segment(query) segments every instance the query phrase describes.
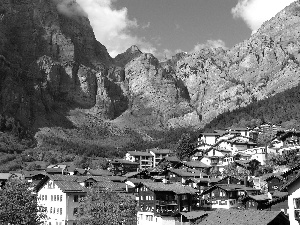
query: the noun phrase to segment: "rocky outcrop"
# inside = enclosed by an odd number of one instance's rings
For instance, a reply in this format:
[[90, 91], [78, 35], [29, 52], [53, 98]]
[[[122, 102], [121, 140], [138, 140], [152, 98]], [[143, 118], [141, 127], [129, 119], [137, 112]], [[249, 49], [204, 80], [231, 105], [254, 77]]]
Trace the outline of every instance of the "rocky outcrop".
[[104, 79], [99, 79], [99, 74], [105, 76], [101, 72], [111, 65], [113, 61], [107, 52], [106, 48], [96, 40], [88, 19], [80, 12], [73, 9], [79, 9], [79, 5], [74, 1], [69, 1], [68, 6], [73, 12], [59, 11], [59, 6], [67, 1], [57, 0], [47, 0], [43, 1], [35, 0], [28, 0], [16, 1], [2, 0], [0, 4], [1, 19], [0, 24], [0, 54], [10, 65], [6, 72], [1, 74], [0, 105], [0, 113], [11, 114], [28, 126], [38, 127], [55, 125], [55, 117], [62, 126], [59, 115], [69, 107], [77, 106], [87, 108], [95, 106], [97, 99], [97, 92], [104, 92], [98, 88], [104, 85]]
[[300, 77], [299, 56], [299, 49], [300, 31], [299, 27], [300, 21], [300, 2], [296, 1], [279, 13], [269, 21], [265, 22], [261, 28], [250, 39], [243, 42], [226, 51], [222, 49], [203, 49], [187, 56], [177, 63], [176, 72], [177, 77], [182, 80], [189, 92], [191, 99], [191, 103], [202, 120], [202, 126], [221, 113], [245, 106], [256, 100], [261, 100], [298, 85]]

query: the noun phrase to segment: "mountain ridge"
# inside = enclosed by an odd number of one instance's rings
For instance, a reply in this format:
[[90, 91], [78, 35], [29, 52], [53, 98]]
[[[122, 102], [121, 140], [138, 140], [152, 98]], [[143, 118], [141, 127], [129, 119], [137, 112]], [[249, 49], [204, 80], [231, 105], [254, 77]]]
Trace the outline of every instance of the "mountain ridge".
[[[297, 86], [300, 78], [299, 56], [300, 18], [300, 2], [296, 1], [279, 13], [269, 21], [265, 22], [259, 30], [248, 39], [228, 50], [205, 48], [190, 54], [180, 53], [165, 61], [161, 62], [151, 54], [141, 52], [137, 46], [131, 46], [123, 53], [111, 58], [105, 47], [97, 41], [87, 17], [82, 13], [76, 13], [81, 7], [74, 1], [70, 1], [68, 6], [77, 9], [71, 14], [63, 14], [58, 7], [64, 0], [31, 0], [16, 1], [2, 0], [0, 4], [1, 21], [0, 28], [0, 114], [14, 118], [35, 133], [38, 147], [49, 143], [49, 137], [60, 138], [54, 145], [59, 145], [61, 139], [69, 141], [82, 140], [82, 136], [97, 145], [105, 146], [105, 141], [110, 143], [119, 138], [120, 142], [112, 143], [113, 148], [126, 139], [124, 146], [137, 139], [152, 142], [161, 139], [154, 133], [172, 132], [176, 129], [190, 129], [195, 131], [211, 121], [222, 113], [245, 107], [254, 102], [268, 98]], [[94, 141], [98, 138], [103, 141]]]

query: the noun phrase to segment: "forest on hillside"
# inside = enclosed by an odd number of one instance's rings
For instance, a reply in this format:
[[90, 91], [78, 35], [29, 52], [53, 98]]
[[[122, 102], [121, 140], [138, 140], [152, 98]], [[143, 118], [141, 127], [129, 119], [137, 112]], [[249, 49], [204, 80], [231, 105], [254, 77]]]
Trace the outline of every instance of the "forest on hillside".
[[254, 127], [266, 123], [281, 125], [283, 128], [292, 129], [300, 129], [300, 85], [297, 86], [268, 98], [260, 101], [256, 101], [246, 107], [236, 109], [232, 111], [228, 111], [218, 116], [209, 123], [204, 126], [203, 131], [212, 131], [218, 129], [222, 129], [230, 127]]

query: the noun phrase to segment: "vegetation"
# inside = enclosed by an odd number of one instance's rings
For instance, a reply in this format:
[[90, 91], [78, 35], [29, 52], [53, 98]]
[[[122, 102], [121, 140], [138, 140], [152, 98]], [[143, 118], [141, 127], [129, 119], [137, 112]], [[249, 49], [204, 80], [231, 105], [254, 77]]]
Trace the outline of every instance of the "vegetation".
[[299, 100], [300, 96], [300, 85], [295, 87], [261, 101], [255, 101], [251, 104], [246, 107], [241, 108], [231, 111], [226, 112], [218, 116], [208, 124], [204, 128], [205, 131], [210, 131], [216, 129], [221, 129], [234, 126], [244, 126], [254, 127], [263, 124], [263, 123], [280, 124], [285, 127], [290, 129], [291, 128], [300, 129], [300, 104]]
[[179, 141], [176, 148], [176, 152], [175, 152], [178, 159], [183, 160], [188, 160], [193, 152], [194, 150], [193, 143], [191, 139], [191, 135], [188, 133], [183, 133]]
[[45, 215], [46, 210], [44, 207], [38, 206], [37, 198], [36, 194], [32, 194], [32, 189], [29, 183], [25, 181], [22, 181], [18, 179], [10, 179], [6, 184], [4, 189], [0, 191], [0, 224], [15, 224], [34, 225], [43, 224], [43, 221], [46, 217], [46, 213]]
[[90, 189], [86, 197], [81, 200], [77, 215], [78, 220], [77, 223], [79, 225], [86, 225], [103, 224], [114, 225], [125, 224], [123, 225], [132, 224], [136, 219], [137, 208], [136, 201], [130, 196], [125, 194], [117, 193], [109, 191], [104, 191], [96, 185]]

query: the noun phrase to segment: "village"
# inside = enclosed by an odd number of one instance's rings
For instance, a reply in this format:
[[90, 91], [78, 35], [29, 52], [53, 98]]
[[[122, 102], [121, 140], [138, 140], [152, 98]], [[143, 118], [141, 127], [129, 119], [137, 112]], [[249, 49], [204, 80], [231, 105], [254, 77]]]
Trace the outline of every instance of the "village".
[[[46, 208], [47, 218], [44, 224], [51, 225], [75, 225], [80, 199], [84, 197], [92, 186], [96, 185], [102, 189], [120, 193], [126, 193], [136, 200], [138, 207], [137, 215], [133, 220], [132, 224], [147, 225], [154, 225], [235, 224], [241, 224], [240, 221], [249, 221], [249, 224], [299, 224], [300, 216], [300, 166], [296, 161], [293, 167], [280, 166], [273, 172], [255, 176], [252, 169], [255, 164], [257, 168], [265, 165], [269, 155], [283, 155], [290, 151], [298, 152], [300, 148], [298, 132], [284, 130], [272, 125], [264, 125], [254, 129], [246, 128], [233, 128], [222, 130], [216, 130], [211, 133], [200, 133], [192, 154], [188, 160], [180, 160], [173, 149], [162, 149], [156, 148], [143, 151], [128, 151], [123, 159], [110, 159], [108, 170], [81, 169], [62, 164], [50, 165], [45, 170], [29, 171], [12, 171], [8, 173], [0, 173], [0, 179], [1, 189], [5, 188], [6, 181], [19, 178], [35, 185], [34, 192], [38, 195], [39, 204]], [[257, 147], [256, 138], [266, 132], [272, 132], [275, 137], [264, 147]], [[227, 174], [223, 173], [229, 165], [234, 165], [237, 171], [246, 171], [246, 176], [237, 176], [238, 173]]]

